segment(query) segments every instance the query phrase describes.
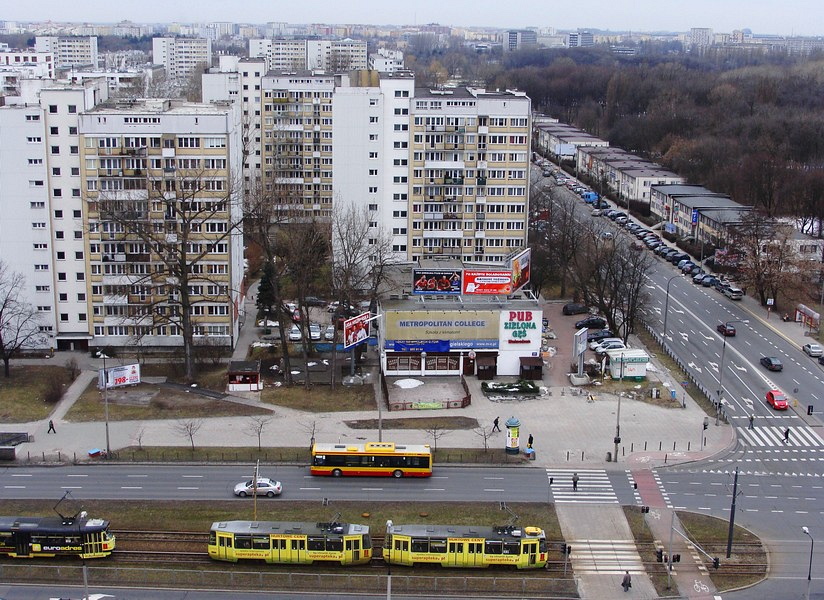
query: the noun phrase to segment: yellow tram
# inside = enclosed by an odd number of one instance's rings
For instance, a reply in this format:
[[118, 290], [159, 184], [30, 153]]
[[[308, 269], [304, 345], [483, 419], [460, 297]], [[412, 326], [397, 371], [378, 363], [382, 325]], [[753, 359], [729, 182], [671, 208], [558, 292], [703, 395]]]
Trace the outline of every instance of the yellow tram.
[[262, 560], [268, 563], [311, 564], [317, 561], [337, 562], [343, 565], [348, 565], [368, 563], [372, 557], [372, 545], [368, 526], [335, 522], [312, 523], [255, 521], [225, 521], [212, 523], [207, 553], [212, 559], [233, 562], [240, 560]]
[[115, 548], [115, 536], [109, 532], [109, 522], [101, 519], [88, 519], [83, 512], [79, 517], [12, 517], [0, 516], [0, 555], [21, 558], [67, 556], [77, 556], [84, 559], [108, 557]]
[[544, 530], [536, 527], [526, 527], [522, 529], [511, 526], [490, 527], [478, 526], [418, 525], [395, 525], [389, 520], [383, 549], [383, 557], [389, 563], [408, 566], [421, 563], [438, 564], [444, 567], [469, 568], [485, 568], [491, 565], [511, 565], [520, 569], [543, 568], [548, 561], [548, 548]]

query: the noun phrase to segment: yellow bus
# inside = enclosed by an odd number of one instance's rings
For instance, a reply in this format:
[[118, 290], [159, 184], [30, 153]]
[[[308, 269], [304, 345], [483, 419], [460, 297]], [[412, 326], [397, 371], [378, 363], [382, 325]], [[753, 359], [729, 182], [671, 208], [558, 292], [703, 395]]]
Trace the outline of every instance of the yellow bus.
[[252, 521], [225, 521], [212, 523], [207, 553], [214, 560], [237, 562], [241, 560], [262, 560], [268, 563], [311, 564], [317, 561], [336, 562], [347, 565], [368, 563], [372, 557], [372, 544], [368, 526], [335, 522], [317, 523]]
[[383, 559], [392, 564], [411, 566], [422, 563], [439, 564], [443, 567], [470, 568], [485, 568], [491, 565], [509, 565], [521, 569], [544, 568], [548, 559], [548, 547], [544, 530], [536, 527], [526, 527], [522, 529], [511, 526], [490, 527], [486, 526], [410, 525], [396, 525], [388, 520], [383, 549]]
[[317, 443], [313, 445], [310, 471], [311, 475], [352, 476], [430, 477], [432, 473], [432, 458], [429, 445], [404, 445], [387, 442], [370, 442], [363, 444], [339, 444]]

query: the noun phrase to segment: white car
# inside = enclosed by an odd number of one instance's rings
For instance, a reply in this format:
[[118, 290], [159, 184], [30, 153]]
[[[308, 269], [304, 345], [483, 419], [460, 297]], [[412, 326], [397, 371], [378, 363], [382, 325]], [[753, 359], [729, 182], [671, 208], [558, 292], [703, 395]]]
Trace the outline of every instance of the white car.
[[589, 349], [594, 350], [599, 346], [606, 343], [611, 342], [623, 342], [622, 338], [614, 337], [605, 338], [593, 341], [589, 343]]
[[288, 335], [290, 341], [296, 342], [297, 341], [301, 341], [302, 337], [302, 333], [300, 328], [298, 324], [293, 324], [290, 330]]
[[623, 341], [611, 341], [603, 343], [595, 348], [595, 353], [600, 354], [605, 353], [607, 350], [624, 349], [627, 347]]
[[248, 480], [237, 484], [234, 488], [234, 495], [241, 497], [251, 496], [255, 494], [270, 497], [280, 496], [282, 492], [282, 484], [278, 481], [267, 478], [258, 477], [256, 485], [254, 480]]
[[320, 325], [313, 323], [309, 325], [309, 330], [310, 340], [317, 341], [321, 340], [322, 335]]
[[335, 334], [335, 326], [330, 324], [325, 327], [324, 332], [324, 338], [329, 341], [333, 341]]
[[802, 349], [808, 356], [813, 357], [821, 357], [824, 353], [824, 348], [820, 344], [814, 343], [808, 343], [803, 346]]

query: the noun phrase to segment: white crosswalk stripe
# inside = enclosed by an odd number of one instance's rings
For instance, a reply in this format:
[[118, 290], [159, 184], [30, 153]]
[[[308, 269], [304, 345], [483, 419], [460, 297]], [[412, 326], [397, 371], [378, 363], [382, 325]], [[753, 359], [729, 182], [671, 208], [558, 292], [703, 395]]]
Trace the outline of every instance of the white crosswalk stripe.
[[[615, 494], [613, 487], [605, 470], [601, 469], [546, 469], [547, 476], [550, 481], [550, 490], [555, 503], [590, 503], [597, 504], [610, 503], [617, 504], [618, 500]], [[575, 473], [579, 476], [577, 490], [573, 489], [572, 479]]]
[[576, 575], [589, 574], [623, 574], [626, 570], [633, 574], [643, 574], [645, 570], [634, 541], [630, 540], [587, 540], [568, 540], [567, 542], [571, 548], [570, 559]]
[[774, 447], [778, 446], [789, 447], [813, 447], [824, 448], [824, 440], [816, 431], [809, 427], [790, 427], [789, 442], [784, 442], [784, 432], [786, 428], [773, 426], [757, 426], [753, 429], [741, 428], [737, 430], [741, 438], [747, 445], [755, 447]]

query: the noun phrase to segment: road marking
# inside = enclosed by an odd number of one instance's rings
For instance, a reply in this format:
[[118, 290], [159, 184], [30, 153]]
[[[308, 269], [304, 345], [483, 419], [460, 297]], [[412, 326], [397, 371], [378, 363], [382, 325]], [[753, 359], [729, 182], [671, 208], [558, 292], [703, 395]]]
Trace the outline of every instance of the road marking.
[[199, 490], [199, 488], [197, 487], [179, 487], [176, 489], [181, 490]]
[[30, 474], [13, 474], [10, 476], [15, 477], [31, 477], [34, 475]]
[[67, 477], [86, 477], [89, 475], [85, 474], [68, 474]]
[[425, 491], [445, 491], [445, 489], [443, 488], [425, 488], [424, 492]]
[[181, 477], [186, 478], [201, 478], [204, 476], [202, 475], [184, 475]]
[[383, 488], [361, 488], [362, 491], [383, 491]]
[[317, 491], [321, 489], [320, 487], [300, 487], [299, 489], [303, 491], [303, 490], [310, 491]]
[[127, 475], [127, 478], [144, 478], [148, 477], [148, 474], [140, 474], [136, 475]]
[[502, 480], [505, 478], [501, 477], [485, 477], [482, 479], [489, 480]]
[[26, 489], [26, 486], [9, 485], [5, 485], [4, 488], [5, 489]]
[[82, 486], [61, 486], [61, 489], [82, 489]]
[[487, 488], [489, 489], [484, 489], [484, 491], [489, 492], [501, 492], [505, 491], [504, 489], [500, 488]]
[[141, 486], [121, 486], [120, 490], [121, 489], [131, 489], [136, 490], [143, 489], [143, 487]]

